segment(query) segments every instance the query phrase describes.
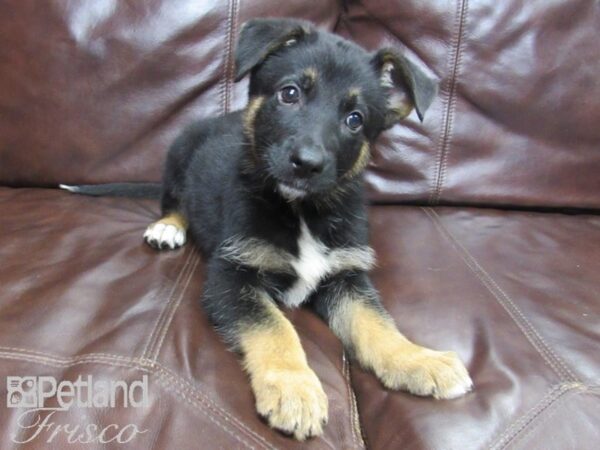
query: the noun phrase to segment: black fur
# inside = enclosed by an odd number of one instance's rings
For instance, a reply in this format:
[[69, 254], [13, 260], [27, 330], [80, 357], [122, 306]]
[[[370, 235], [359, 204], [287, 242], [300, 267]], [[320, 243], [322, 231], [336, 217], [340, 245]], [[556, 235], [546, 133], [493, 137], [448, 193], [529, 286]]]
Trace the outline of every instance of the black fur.
[[[248, 22], [242, 29], [236, 55], [237, 79], [250, 72], [249, 105], [245, 110], [201, 121], [188, 127], [174, 143], [169, 152], [164, 172], [161, 206], [163, 215], [178, 213], [188, 219], [190, 235], [208, 262], [203, 305], [213, 323], [233, 348], [239, 348], [240, 329], [269, 320], [268, 311], [254, 294], [258, 289], [279, 301], [297, 279], [290, 271], [266, 270], [234, 262], [222, 255], [222, 246], [236, 238], [261, 240], [289, 255], [298, 256], [298, 240], [303, 220], [314, 238], [324, 244], [328, 250], [362, 248], [368, 246], [368, 229], [362, 173], [368, 160], [368, 148], [382, 132], [408, 113], [414, 105], [421, 119], [436, 93], [436, 85], [402, 56], [388, 48], [372, 54], [338, 36], [318, 30], [308, 22], [286, 19], [259, 19]], [[359, 293], [370, 306], [385, 314], [366, 272], [356, 268], [327, 275], [308, 298], [320, 316], [330, 322], [349, 292]], [[356, 129], [351, 129], [361, 118], [364, 123]]]
[[[343, 38], [317, 29], [308, 22], [291, 19], [254, 19], [243, 25], [236, 52], [236, 81], [250, 72], [249, 100], [263, 99], [250, 123], [243, 124], [249, 109], [193, 123], [177, 138], [169, 152], [164, 171], [161, 198], [162, 215], [179, 212], [189, 221], [189, 233], [208, 261], [208, 271], [203, 304], [212, 320], [230, 344], [236, 348], [240, 324], [260, 321], [261, 309], [257, 302], [239, 300], [241, 290], [247, 286], [264, 288], [275, 300], [293, 284], [295, 278], [288, 274], [268, 273], [234, 264], [219, 257], [218, 248], [234, 236], [263, 239], [295, 256], [298, 252], [297, 243], [302, 217], [313, 236], [331, 249], [368, 245], [368, 228], [361, 166], [354, 172], [363, 145], [373, 143], [380, 133], [400, 119], [398, 110], [410, 111], [414, 106], [421, 119], [437, 92], [437, 85], [404, 57], [391, 48], [370, 53]], [[318, 313], [326, 319], [335, 307], [335, 299], [325, 294], [332, 279], [347, 278], [346, 285], [374, 292], [366, 274], [351, 272], [324, 280], [311, 299]], [[65, 187], [73, 192], [89, 195], [110, 195], [152, 197], [157, 194], [157, 186], [150, 184], [118, 183], [109, 185]], [[310, 160], [316, 153], [322, 165], [318, 173], [296, 174], [291, 155]], [[282, 104], [280, 90], [290, 84], [300, 91], [300, 101], [295, 104]], [[345, 123], [345, 119], [352, 111], [359, 111], [364, 120], [363, 127], [353, 132]], [[304, 192], [304, 197], [293, 200], [281, 193], [278, 184], [282, 183]], [[388, 76], [393, 85], [380, 82], [386, 62], [395, 69]], [[401, 104], [389, 104], [394, 99]]]
[[[236, 347], [238, 323], [259, 321], [261, 312], [257, 303], [239, 301], [240, 291], [245, 285], [264, 288], [274, 298], [291, 286], [294, 277], [260, 273], [256, 270], [240, 267], [214, 256], [219, 246], [233, 236], [260, 238], [296, 255], [301, 216], [313, 235], [331, 249], [368, 245], [368, 232], [363, 183], [361, 172], [348, 176], [355, 164], [364, 141], [372, 143], [387, 126], [389, 88], [382, 87], [379, 74], [384, 56], [393, 54], [396, 62], [406, 60], [387, 49], [373, 55], [336, 35], [316, 30], [310, 23], [293, 20], [259, 19], [247, 23], [243, 28], [237, 51], [238, 78], [251, 71], [249, 99], [264, 98], [250, 129], [244, 129], [242, 111], [203, 121], [191, 126], [177, 139], [169, 153], [165, 171], [162, 204], [163, 214], [179, 210], [189, 221], [191, 236], [209, 260], [204, 306], [229, 343]], [[410, 102], [420, 101], [420, 116], [429, 105], [437, 89], [414, 65], [404, 65], [400, 77], [409, 71], [411, 80], [404, 79], [395, 89], [403, 89]], [[290, 155], [299, 149], [310, 148], [322, 153], [325, 161], [322, 171], [309, 178], [294, 178]], [[292, 105], [282, 104], [278, 97], [279, 90], [292, 82], [301, 92], [300, 103]], [[357, 132], [351, 132], [344, 122], [346, 114], [358, 109], [364, 117], [364, 126]], [[280, 181], [307, 192], [304, 198], [291, 201], [279, 192], [277, 186]], [[367, 277], [354, 277], [364, 289], [372, 289]], [[346, 98], [352, 88], [360, 92], [356, 99]], [[306, 73], [308, 69], [317, 73], [312, 83]], [[329, 308], [318, 307], [319, 312], [326, 318]]]

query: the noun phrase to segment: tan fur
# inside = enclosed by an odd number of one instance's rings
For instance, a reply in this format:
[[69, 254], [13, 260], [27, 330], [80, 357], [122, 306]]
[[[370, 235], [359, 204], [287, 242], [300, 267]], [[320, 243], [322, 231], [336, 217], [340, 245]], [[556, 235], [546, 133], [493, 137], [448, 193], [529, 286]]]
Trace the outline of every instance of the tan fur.
[[389, 114], [393, 115], [393, 121], [399, 121], [405, 118], [412, 112], [414, 105], [408, 94], [397, 89], [393, 89], [395, 84], [392, 78], [392, 72], [395, 66], [395, 57], [390, 54], [385, 54], [383, 58], [384, 62], [381, 71], [381, 76], [380, 81], [382, 86], [390, 89], [387, 100]]
[[256, 238], [243, 238], [240, 237], [227, 240], [219, 250], [220, 256], [229, 261], [257, 269], [261, 271], [280, 273], [294, 274], [295, 272], [291, 263], [293, 256], [284, 250], [280, 249], [266, 241]]
[[408, 96], [404, 94], [392, 93], [388, 99], [388, 104], [389, 110], [395, 117], [397, 121], [402, 120], [410, 114], [414, 108], [414, 106], [412, 102]]
[[364, 141], [360, 149], [358, 157], [355, 162], [353, 166], [344, 176], [348, 178], [352, 178], [356, 176], [362, 172], [367, 166], [369, 162], [370, 158], [370, 147], [368, 142]]
[[388, 57], [384, 57], [384, 62], [381, 69], [381, 73], [380, 82], [383, 87], [388, 88], [394, 88], [394, 83], [392, 77], [392, 72], [394, 68], [393, 60]]
[[359, 97], [361, 93], [361, 92], [360, 88], [354, 87], [349, 90], [348, 97], [352, 99], [355, 99]]
[[355, 357], [364, 368], [372, 370], [387, 388], [406, 390], [416, 395], [429, 396], [439, 399], [456, 397], [470, 390], [472, 383], [466, 370], [454, 352], [438, 352], [413, 344], [397, 330], [392, 320], [387, 314], [368, 305], [355, 294], [347, 297], [338, 311], [331, 326], [345, 344], [353, 349]]
[[367, 271], [371, 269], [375, 266], [376, 262], [375, 252], [368, 246], [359, 246], [355, 247], [347, 247], [337, 248], [329, 252], [329, 257], [331, 261], [332, 268], [332, 272], [352, 271], [353, 270]]
[[170, 225], [174, 226], [179, 229], [187, 230], [188, 225], [187, 221], [183, 215], [177, 212], [168, 214], [160, 219], [154, 224], [160, 223], [166, 225]]
[[244, 134], [250, 139], [250, 142], [253, 148], [254, 146], [255, 135], [254, 130], [254, 124], [257, 114], [265, 100], [265, 98], [261, 96], [250, 98], [242, 117]]
[[302, 440], [322, 433], [322, 429], [327, 420], [328, 402], [319, 380], [308, 364], [298, 336], [291, 324], [265, 293], [257, 292], [270, 317], [258, 324], [253, 324], [240, 331], [240, 345], [244, 359], [244, 366], [249, 375], [256, 402], [257, 411], [266, 418], [271, 426], [294, 435], [297, 439]]
[[310, 68], [305, 69], [303, 73], [306, 78], [308, 79], [309, 83], [309, 87], [314, 85], [316, 82], [318, 74], [317, 70], [313, 67], [308, 67]]
[[[235, 237], [226, 241], [219, 250], [220, 256], [225, 259], [234, 263], [254, 268], [260, 271], [277, 273], [296, 274], [293, 263], [297, 258], [290, 253], [264, 240], [256, 238], [249, 238]], [[330, 269], [325, 275], [335, 274], [347, 270], [358, 270], [369, 271], [375, 264], [375, 252], [368, 246], [342, 247], [329, 250], [321, 242], [322, 252], [326, 253]]]

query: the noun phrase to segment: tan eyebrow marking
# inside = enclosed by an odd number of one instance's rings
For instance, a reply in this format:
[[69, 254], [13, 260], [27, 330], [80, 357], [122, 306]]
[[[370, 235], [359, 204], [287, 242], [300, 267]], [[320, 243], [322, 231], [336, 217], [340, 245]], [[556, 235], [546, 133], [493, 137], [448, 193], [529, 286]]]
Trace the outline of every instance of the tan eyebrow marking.
[[303, 74], [307, 81], [309, 85], [309, 87], [314, 85], [316, 82], [318, 75], [317, 69], [313, 67], [307, 67], [303, 72]]
[[348, 92], [348, 96], [349, 98], [354, 100], [358, 98], [359, 97], [361, 93], [361, 89], [357, 87], [351, 87]]
[[317, 72], [316, 68], [312, 67], [308, 67], [310, 68], [305, 69], [304, 74], [308, 77], [313, 81], [316, 80], [317, 76]]

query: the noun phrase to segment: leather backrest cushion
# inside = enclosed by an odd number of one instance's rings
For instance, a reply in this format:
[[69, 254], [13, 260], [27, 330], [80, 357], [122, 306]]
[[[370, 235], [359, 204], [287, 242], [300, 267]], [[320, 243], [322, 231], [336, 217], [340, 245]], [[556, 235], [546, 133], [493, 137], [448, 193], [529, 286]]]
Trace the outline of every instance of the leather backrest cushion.
[[[331, 30], [340, 13], [337, 0], [313, 1], [309, 9], [304, 0], [252, 2], [212, 0], [149, 0], [129, 2], [106, 0], [75, 2], [64, 0], [24, 0], [16, 2], [0, 2], [0, 184], [16, 186], [55, 185], [59, 183], [96, 183], [116, 181], [159, 181], [166, 151], [182, 127], [195, 119], [220, 114], [231, 109], [233, 101], [233, 49], [240, 24], [248, 18], [258, 16], [299, 16]], [[245, 82], [235, 91], [237, 108], [246, 100]]]
[[367, 0], [353, 5], [339, 31], [372, 49], [383, 44], [400, 46], [426, 65], [440, 80], [440, 94], [422, 125], [412, 114], [404, 127], [396, 126], [381, 139], [369, 178], [374, 199], [391, 202], [399, 199], [431, 203], [600, 208], [600, 14], [600, 4], [592, 0], [503, 0], [453, 0]]
[[0, 183], [13, 186], [158, 180], [168, 146], [183, 125], [195, 119], [243, 107], [246, 101], [246, 82], [233, 84], [233, 47], [240, 24], [251, 17], [284, 16], [302, 17], [359, 42], [370, 50], [389, 45], [404, 49], [415, 63], [440, 81], [441, 91], [421, 125], [415, 114], [380, 137], [367, 178], [373, 200], [384, 202], [454, 203], [586, 207], [600, 208], [600, 126], [600, 46], [600, 12], [594, 0], [521, 1], [465, 0], [446, 1], [422, 0], [308, 1], [304, 0], [243, 2], [234, 0], [120, 2], [116, 0], [85, 2], [25, 0], [0, 4]]

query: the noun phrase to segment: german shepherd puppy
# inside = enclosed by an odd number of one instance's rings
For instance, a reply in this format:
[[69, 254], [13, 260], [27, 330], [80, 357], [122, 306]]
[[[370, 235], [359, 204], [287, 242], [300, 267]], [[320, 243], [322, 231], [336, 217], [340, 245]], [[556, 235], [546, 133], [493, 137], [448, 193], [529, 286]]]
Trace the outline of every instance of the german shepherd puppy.
[[[192, 124], [174, 143], [168, 155], [162, 187], [162, 218], [148, 227], [143, 238], [156, 249], [174, 249], [184, 244], [188, 233], [207, 258], [207, 275], [202, 302], [207, 313], [227, 344], [240, 353], [254, 393], [258, 412], [272, 427], [294, 435], [299, 440], [321, 434], [328, 417], [328, 401], [318, 378], [309, 366], [297, 333], [277, 305], [296, 307], [307, 302], [323, 318], [361, 366], [373, 372], [387, 388], [440, 399], [456, 398], [472, 389], [471, 377], [455, 353], [434, 351], [416, 345], [402, 335], [384, 309], [367, 273], [376, 260], [368, 242], [368, 226], [362, 175], [370, 157], [370, 147], [380, 133], [408, 115], [414, 107], [421, 119], [435, 96], [438, 87], [402, 55], [390, 48], [371, 53], [338, 36], [319, 30], [307, 22], [289, 19], [254, 19], [243, 25], [236, 52], [236, 81], [250, 73], [249, 102], [244, 110]], [[93, 194], [89, 189], [71, 187], [72, 191]]]

